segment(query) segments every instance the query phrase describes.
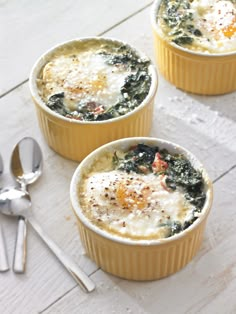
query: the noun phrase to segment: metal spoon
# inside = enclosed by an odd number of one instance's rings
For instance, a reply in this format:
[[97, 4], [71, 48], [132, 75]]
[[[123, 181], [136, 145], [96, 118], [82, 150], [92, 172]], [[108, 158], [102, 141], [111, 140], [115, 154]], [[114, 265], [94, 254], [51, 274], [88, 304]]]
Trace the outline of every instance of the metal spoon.
[[4, 188], [0, 193], [0, 212], [1, 212], [7, 215], [19, 216], [20, 215], [28, 219], [28, 220], [36, 231], [54, 253], [60, 261], [65, 267], [75, 280], [86, 292], [90, 292], [95, 289], [95, 285], [91, 279], [67, 256], [65, 254], [51, 239], [43, 230], [33, 216], [31, 210], [31, 201], [29, 193], [20, 189], [14, 188]]
[[[9, 266], [5, 243], [3, 231], [1, 224], [0, 225], [0, 272], [3, 272], [9, 270]], [[3, 172], [3, 162], [0, 154], [0, 176]]]
[[[16, 180], [20, 185], [22, 190], [26, 191], [28, 185], [34, 183], [38, 179], [42, 172], [42, 153], [40, 148], [37, 142], [33, 138], [29, 137], [25, 137], [16, 145], [13, 151], [11, 159], [11, 171], [14, 176]], [[17, 233], [15, 247], [15, 252], [13, 262], [13, 268], [14, 272], [19, 273], [25, 273], [26, 257], [26, 245], [27, 221], [23, 216], [19, 216]]]

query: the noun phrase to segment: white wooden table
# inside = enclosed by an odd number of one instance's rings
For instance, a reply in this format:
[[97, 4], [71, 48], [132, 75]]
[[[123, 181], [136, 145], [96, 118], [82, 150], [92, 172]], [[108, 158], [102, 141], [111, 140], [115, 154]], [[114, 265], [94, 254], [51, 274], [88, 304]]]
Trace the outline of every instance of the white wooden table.
[[[0, 178], [0, 186], [14, 184], [9, 171], [9, 159], [14, 145], [24, 136], [32, 136], [40, 143], [44, 157], [44, 172], [39, 181], [30, 187], [34, 214], [47, 232], [84, 270], [95, 281], [97, 288], [93, 293], [87, 294], [82, 291], [29, 225], [28, 232], [28, 253], [26, 274], [16, 275], [12, 270], [0, 274], [0, 314], [69, 313], [136, 313], [215, 313], [236, 313], [236, 204], [235, 200], [236, 182], [236, 92], [227, 95], [214, 97], [204, 97], [184, 93], [167, 82], [159, 74], [159, 86], [155, 104], [155, 113], [151, 135], [177, 142], [194, 152], [206, 167], [214, 183], [215, 194], [213, 207], [208, 222], [202, 247], [197, 255], [189, 265], [175, 275], [158, 281], [148, 282], [133, 282], [114, 277], [100, 270], [84, 253], [77, 229], [75, 218], [70, 207], [69, 194], [70, 181], [77, 164], [60, 157], [47, 146], [39, 130], [35, 112], [28, 86], [28, 78], [31, 67], [40, 54], [55, 44], [78, 37], [102, 35], [127, 41], [143, 51], [153, 59], [153, 43], [149, 16], [152, 1], [148, 0], [127, 1], [93, 0], [67, 0], [33, 1], [1, 0], [0, 5], [0, 151], [4, 161], [5, 169], [4, 175]], [[16, 219], [0, 215], [0, 219], [4, 229], [10, 264], [12, 263], [17, 223]]]

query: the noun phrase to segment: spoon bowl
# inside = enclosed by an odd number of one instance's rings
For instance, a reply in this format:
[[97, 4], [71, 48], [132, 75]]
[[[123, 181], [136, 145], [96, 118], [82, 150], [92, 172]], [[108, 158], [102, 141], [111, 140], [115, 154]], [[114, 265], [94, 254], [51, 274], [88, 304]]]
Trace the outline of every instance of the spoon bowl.
[[28, 217], [29, 213], [29, 209], [31, 208], [31, 200], [28, 192], [22, 190], [17, 188], [11, 187], [7, 188], [3, 188], [1, 191], [0, 198], [0, 212], [4, 214], [13, 216], [17, 216], [22, 215], [20, 216]]
[[11, 161], [11, 171], [17, 182], [21, 184], [26, 186], [35, 182], [39, 177], [42, 173], [42, 169], [43, 165], [42, 160], [43, 159], [41, 150], [37, 142], [33, 138], [29, 137], [24, 137], [15, 147], [12, 154]]

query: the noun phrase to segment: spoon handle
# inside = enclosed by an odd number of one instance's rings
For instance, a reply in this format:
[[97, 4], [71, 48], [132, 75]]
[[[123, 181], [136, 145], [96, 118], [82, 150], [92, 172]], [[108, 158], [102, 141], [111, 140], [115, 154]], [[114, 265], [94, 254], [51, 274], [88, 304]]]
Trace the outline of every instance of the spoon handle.
[[4, 238], [3, 231], [0, 223], [0, 272], [4, 272], [8, 270], [9, 270], [8, 258], [7, 257], [6, 248]]
[[19, 216], [18, 222], [17, 237], [16, 235], [15, 250], [13, 264], [13, 269], [15, 273], [24, 273], [25, 271], [26, 257], [26, 243], [27, 245], [26, 236], [27, 222], [25, 218], [21, 216]]
[[85, 292], [90, 292], [94, 290], [95, 289], [95, 285], [93, 281], [72, 261], [70, 257], [68, 257], [54, 241], [46, 234], [38, 223], [34, 218], [35, 217], [29, 216], [28, 220], [32, 226], [48, 246], [51, 250], [57, 257], [59, 260], [65, 267], [75, 280], [81, 287]]

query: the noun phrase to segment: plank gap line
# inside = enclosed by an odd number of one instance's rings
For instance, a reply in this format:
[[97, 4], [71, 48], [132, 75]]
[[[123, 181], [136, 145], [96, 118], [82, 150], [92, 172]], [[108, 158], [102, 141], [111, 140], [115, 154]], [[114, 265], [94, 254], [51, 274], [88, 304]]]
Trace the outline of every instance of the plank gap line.
[[21, 86], [27, 82], [28, 82], [29, 79], [28, 78], [26, 79], [20, 83], [16, 85], [9, 90], [0, 95], [0, 99], [7, 95]]
[[66, 291], [66, 292], [56, 299], [54, 301], [41, 311], [37, 312], [40, 314], [44, 313], [46, 311], [52, 306], [63, 298], [69, 293], [76, 288], [80, 286], [76, 285], [74, 286], [70, 289]]
[[226, 175], [236, 168], [236, 165], [233, 165], [232, 167], [227, 170], [214, 180], [213, 179], [213, 183], [215, 183], [225, 176]]
[[120, 25], [124, 22], [125, 22], [129, 19], [133, 17], [146, 9], [152, 5], [152, 2], [148, 4], [136, 11], [130, 15], [118, 22], [106, 30], [98, 34], [98, 36], [102, 36], [103, 35]]
[[[56, 299], [54, 301], [41, 311], [38, 313], [40, 314], [44, 313], [46, 311], [52, 306], [54, 305], [63, 298], [69, 293], [73, 291], [76, 287], [80, 287], [77, 285], [76, 285], [67, 291], [62, 295]], [[98, 268], [94, 270], [94, 271], [89, 274], [89, 278], [90, 277], [98, 271], [100, 270], [100, 267], [98, 267]]]

